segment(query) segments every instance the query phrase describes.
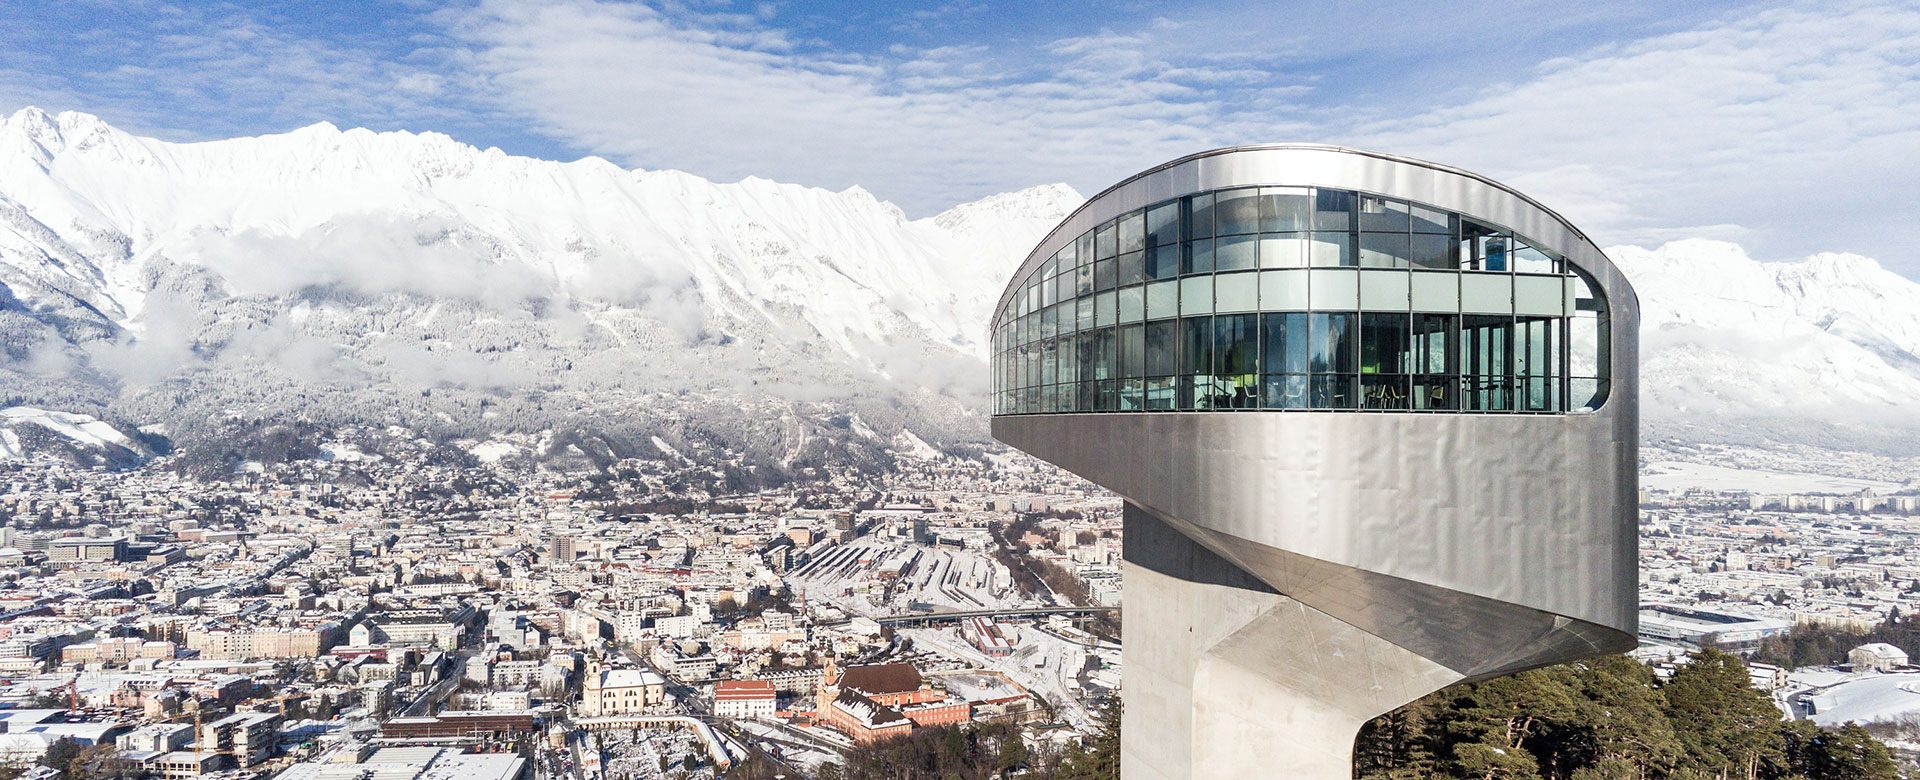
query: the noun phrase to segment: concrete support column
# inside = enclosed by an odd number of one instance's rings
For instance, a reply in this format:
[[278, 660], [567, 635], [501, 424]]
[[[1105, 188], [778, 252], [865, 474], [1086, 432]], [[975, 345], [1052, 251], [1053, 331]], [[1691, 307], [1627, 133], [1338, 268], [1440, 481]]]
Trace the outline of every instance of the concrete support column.
[[1126, 780], [1191, 780], [1250, 776], [1320, 780], [1349, 780], [1354, 737], [1367, 720], [1463, 678], [1459, 673], [1286, 597], [1129, 502], [1125, 514], [1123, 701], [1122, 777]]

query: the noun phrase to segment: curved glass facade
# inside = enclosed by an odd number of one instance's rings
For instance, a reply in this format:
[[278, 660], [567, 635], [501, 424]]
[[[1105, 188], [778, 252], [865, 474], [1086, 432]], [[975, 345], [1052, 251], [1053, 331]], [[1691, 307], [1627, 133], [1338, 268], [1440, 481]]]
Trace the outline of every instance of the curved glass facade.
[[1302, 187], [1234, 187], [1177, 198], [1124, 214], [1067, 242], [1032, 270], [997, 313], [993, 322], [995, 414], [1245, 410], [1365, 410], [1414, 412], [1561, 413], [1599, 408], [1607, 393], [1608, 306], [1595, 285], [1566, 259], [1503, 227], [1414, 202], [1353, 191]]

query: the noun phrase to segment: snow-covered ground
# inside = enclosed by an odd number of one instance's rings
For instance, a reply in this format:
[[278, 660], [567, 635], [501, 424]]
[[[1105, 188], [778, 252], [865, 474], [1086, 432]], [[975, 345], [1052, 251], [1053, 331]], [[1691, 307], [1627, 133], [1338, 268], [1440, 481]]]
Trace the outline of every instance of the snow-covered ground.
[[1763, 494], [1810, 493], [1857, 493], [1868, 488], [1882, 493], [1895, 491], [1904, 487], [1896, 483], [1813, 474], [1736, 468], [1703, 464], [1667, 461], [1648, 464], [1642, 470], [1640, 483], [1643, 488], [1675, 491], [1696, 488], [1718, 491], [1746, 491]]
[[1821, 726], [1838, 726], [1850, 722], [1867, 723], [1891, 721], [1912, 715], [1920, 715], [1920, 673], [1864, 675], [1843, 681], [1813, 695], [1815, 712], [1809, 719]]
[[1088, 650], [1035, 628], [1030, 624], [1020, 624], [1018, 641], [1012, 654], [1002, 658], [989, 657], [972, 646], [952, 627], [903, 629], [901, 633], [913, 640], [915, 649], [928, 650], [960, 661], [969, 667], [1002, 672], [1054, 707], [1060, 720], [1082, 731], [1092, 730], [1095, 721], [1092, 713], [1081, 699], [1077, 673], [1084, 667]]
[[0, 458], [17, 458], [23, 456], [23, 448], [16, 434], [4, 429], [22, 425], [36, 425], [71, 440], [78, 446], [100, 449], [118, 447], [139, 453], [144, 449], [112, 426], [89, 415], [48, 410], [24, 406], [0, 409], [0, 430], [6, 433], [0, 437]]

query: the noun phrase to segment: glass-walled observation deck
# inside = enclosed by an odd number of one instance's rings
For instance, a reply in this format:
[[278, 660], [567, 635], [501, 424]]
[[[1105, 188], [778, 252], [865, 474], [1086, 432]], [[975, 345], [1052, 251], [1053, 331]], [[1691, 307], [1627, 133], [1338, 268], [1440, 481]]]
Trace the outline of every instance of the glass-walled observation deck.
[[1347, 190], [1300, 187], [1238, 187], [1185, 196], [1121, 215], [1067, 242], [1023, 279], [993, 320], [995, 414], [1225, 410], [1363, 410], [1415, 412], [1558, 413], [1596, 409], [1607, 397], [1608, 308], [1594, 283], [1566, 259], [1503, 227], [1415, 202]]

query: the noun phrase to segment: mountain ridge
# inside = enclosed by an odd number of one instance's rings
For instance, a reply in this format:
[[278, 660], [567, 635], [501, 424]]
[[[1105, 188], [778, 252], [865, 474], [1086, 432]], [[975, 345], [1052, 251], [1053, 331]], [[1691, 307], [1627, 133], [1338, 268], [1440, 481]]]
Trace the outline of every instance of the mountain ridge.
[[[315, 451], [283, 443], [347, 430], [411, 429], [457, 458], [490, 441], [533, 460], [592, 465], [661, 453], [660, 445], [785, 477], [810, 465], [883, 464], [916, 439], [955, 453], [985, 448], [986, 321], [1005, 280], [1035, 242], [1084, 199], [1059, 183], [994, 195], [916, 220], [858, 186], [837, 192], [749, 177], [729, 185], [670, 170], [626, 170], [598, 157], [557, 163], [478, 149], [437, 133], [377, 132], [322, 123], [275, 135], [178, 145], [129, 135], [88, 114], [21, 109], [0, 122], [0, 406], [39, 407], [181, 432], [182, 448], [215, 469], [261, 459], [259, 440], [273, 440], [265, 457]], [[1920, 386], [1920, 287], [1863, 256], [1823, 254], [1788, 263], [1757, 263], [1733, 243], [1685, 239], [1654, 248], [1608, 248], [1642, 297], [1644, 414], [1653, 435], [1703, 441], [1796, 441], [1895, 451], [1920, 418], [1906, 409]]]

